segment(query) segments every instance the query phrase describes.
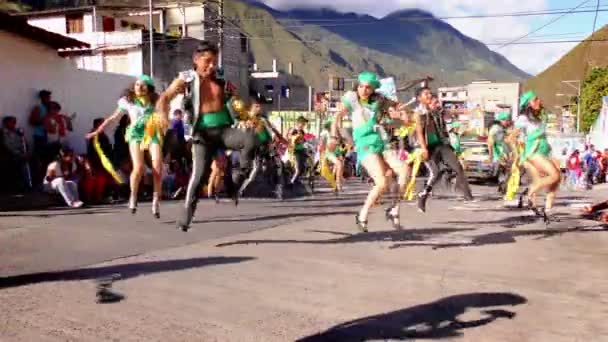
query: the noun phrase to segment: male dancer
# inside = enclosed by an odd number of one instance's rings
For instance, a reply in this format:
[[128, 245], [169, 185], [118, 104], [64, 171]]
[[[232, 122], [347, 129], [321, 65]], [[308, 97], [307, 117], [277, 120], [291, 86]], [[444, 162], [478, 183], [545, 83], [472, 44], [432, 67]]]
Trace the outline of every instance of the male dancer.
[[251, 130], [255, 133], [257, 141], [256, 160], [249, 176], [238, 191], [241, 197], [246, 189], [255, 178], [262, 167], [262, 163], [265, 161], [267, 166], [271, 168], [275, 177], [275, 186], [276, 184], [275, 194], [279, 199], [283, 199], [284, 176], [283, 164], [274, 146], [275, 142], [280, 142], [287, 145], [289, 143], [272, 124], [268, 119], [267, 115], [263, 112], [260, 99], [256, 97], [253, 101], [249, 113], [249, 117], [245, 125], [246, 128]]
[[180, 93], [185, 93], [184, 106], [190, 113], [193, 142], [192, 148], [193, 168], [187, 191], [183, 212], [177, 220], [177, 227], [186, 232], [189, 228], [195, 211], [201, 180], [209, 178], [211, 161], [218, 149], [228, 149], [239, 151], [240, 159], [240, 169], [232, 175], [235, 186], [232, 192], [233, 197], [238, 204], [238, 190], [251, 166], [256, 146], [255, 134], [232, 128], [233, 120], [228, 110], [229, 98], [226, 102], [225, 83], [217, 79], [216, 74], [218, 59], [218, 49], [212, 43], [202, 41], [193, 53], [193, 62], [194, 70], [180, 74], [160, 97], [158, 105], [159, 112], [168, 112], [170, 101]]
[[439, 179], [439, 166], [442, 162], [456, 173], [456, 187], [463, 192], [465, 201], [473, 201], [473, 197], [463, 169], [454, 151], [450, 145], [445, 122], [442, 116], [441, 107], [437, 97], [433, 96], [430, 89], [426, 86], [418, 90], [417, 95], [419, 106], [415, 109], [417, 143], [421, 150], [422, 159], [426, 161], [430, 174], [424, 189], [418, 196], [418, 209], [422, 212], [426, 212], [426, 202], [433, 187]]

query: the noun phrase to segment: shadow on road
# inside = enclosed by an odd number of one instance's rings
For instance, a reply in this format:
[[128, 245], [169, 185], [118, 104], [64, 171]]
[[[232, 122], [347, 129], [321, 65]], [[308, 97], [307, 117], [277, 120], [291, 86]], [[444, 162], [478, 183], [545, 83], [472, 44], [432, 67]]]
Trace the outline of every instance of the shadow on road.
[[120, 210], [107, 208], [77, 209], [75, 210], [67, 208], [62, 208], [56, 210], [52, 212], [44, 213], [46, 212], [30, 213], [7, 213], [9, 214], [0, 213], [0, 217], [19, 217], [42, 218], [51, 218], [61, 216], [68, 216], [91, 215], [99, 214], [116, 213]]
[[149, 274], [177, 271], [216, 265], [229, 264], [250, 261], [256, 259], [251, 257], [208, 257], [204, 258], [197, 258], [135, 263], [107, 266], [92, 268], [87, 268], [65, 271], [37, 273], [0, 278], [0, 289], [15, 287], [48, 282], [68, 281], [91, 280], [110, 276], [115, 274], [120, 275], [117, 280], [123, 280]]
[[330, 207], [335, 208], [342, 208], [355, 207], [362, 206], [363, 204], [363, 200], [361, 201], [353, 201], [338, 203], [327, 204], [301, 205], [293, 204], [295, 205], [273, 205], [273, 208], [298, 208], [302, 209], [317, 208], [326, 208]]
[[401, 243], [393, 245], [388, 249], [394, 249], [410, 247], [432, 247], [432, 249], [461, 248], [459, 247], [478, 247], [487, 245], [508, 244], [517, 242], [516, 238], [528, 236], [536, 236], [535, 240], [541, 240], [569, 233], [591, 233], [601, 231], [606, 231], [606, 229], [600, 230], [587, 230], [588, 226], [580, 226], [566, 229], [549, 229], [527, 230], [519, 230], [496, 232], [485, 234], [473, 237], [470, 242], [446, 243]]
[[[340, 324], [320, 333], [299, 339], [298, 342], [349, 341], [396, 340], [423, 339], [446, 339], [464, 336], [464, 329], [477, 328], [491, 323], [500, 318], [512, 319], [516, 316], [515, 312], [503, 309], [486, 309], [491, 307], [512, 306], [521, 305], [527, 303], [527, 299], [519, 295], [510, 293], [472, 293], [447, 297], [434, 302], [387, 313], [362, 318]], [[483, 316], [478, 320], [462, 321], [457, 318], [469, 309], [479, 309]]]
[[471, 229], [429, 228], [431, 229], [423, 229], [380, 231], [366, 233], [350, 234], [342, 232], [324, 231], [315, 230], [311, 232], [330, 234], [340, 236], [339, 238], [324, 240], [242, 240], [224, 243], [216, 245], [216, 247], [225, 247], [237, 245], [258, 244], [317, 244], [321, 245], [328, 244], [347, 244], [352, 243], [375, 242], [390, 241], [394, 242], [399, 241], [424, 241], [430, 235], [436, 235], [475, 230]]
[[[242, 222], [251, 222], [268, 221], [285, 219], [303, 217], [333, 216], [344, 215], [353, 215], [357, 213], [354, 211], [333, 211], [331, 212], [320, 212], [292, 213], [282, 214], [263, 216], [250, 216], [239, 218], [222, 218], [206, 220], [196, 220], [192, 223], [219, 223]], [[174, 222], [165, 222], [168, 224]]]

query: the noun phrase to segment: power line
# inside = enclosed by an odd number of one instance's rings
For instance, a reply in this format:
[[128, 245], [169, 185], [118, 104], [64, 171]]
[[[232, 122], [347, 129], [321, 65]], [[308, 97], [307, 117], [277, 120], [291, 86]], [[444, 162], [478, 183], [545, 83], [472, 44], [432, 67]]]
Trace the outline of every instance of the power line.
[[591, 0], [586, 0], [581, 3], [567, 12], [563, 14], [558, 17], [551, 20], [545, 24], [526, 34], [520, 37], [509, 42], [499, 46], [497, 49], [498, 50], [515, 43], [539, 31], [554, 23], [576, 10], [580, 7], [589, 2]]
[[[453, 16], [442, 16], [436, 17], [432, 16], [426, 17], [396, 18], [387, 19], [387, 18], [368, 20], [349, 18], [323, 19], [297, 18], [272, 18], [279, 22], [299, 22], [303, 24], [282, 25], [286, 27], [293, 27], [311, 25], [326, 26], [333, 26], [375, 24], [386, 24], [387, 21], [418, 21], [441, 20], [473, 19], [513, 17], [540, 16], [585, 13], [593, 13], [597, 11], [604, 12], [608, 11], [608, 8], [596, 9], [578, 10], [581, 8], [591, 8], [597, 6], [582, 6], [576, 7], [574, 11], [573, 8], [536, 11], [518, 12], [511, 12], [488, 14], [473, 15]], [[236, 20], [240, 21], [266, 21], [266, 18], [245, 18]], [[310, 24], [305, 23], [310, 21]]]

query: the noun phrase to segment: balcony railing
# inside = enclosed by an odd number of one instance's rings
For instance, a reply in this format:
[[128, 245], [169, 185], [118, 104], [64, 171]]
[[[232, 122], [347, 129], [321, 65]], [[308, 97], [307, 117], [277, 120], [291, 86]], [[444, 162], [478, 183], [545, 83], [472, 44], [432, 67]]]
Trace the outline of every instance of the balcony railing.
[[67, 35], [73, 38], [90, 44], [92, 48], [100, 47], [119, 46], [139, 45], [142, 44], [142, 30], [132, 30], [128, 31], [100, 32], [71, 33]]

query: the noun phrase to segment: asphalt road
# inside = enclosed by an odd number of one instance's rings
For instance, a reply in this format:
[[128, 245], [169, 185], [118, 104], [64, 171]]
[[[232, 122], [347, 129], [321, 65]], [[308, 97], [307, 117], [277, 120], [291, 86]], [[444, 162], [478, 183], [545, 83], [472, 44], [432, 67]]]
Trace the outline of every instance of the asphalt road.
[[332, 194], [322, 192], [314, 196], [288, 200], [281, 202], [270, 199], [243, 199], [237, 208], [227, 199], [218, 204], [209, 200], [203, 200], [199, 203], [192, 228], [187, 234], [175, 229], [175, 220], [183, 202], [163, 202], [161, 208], [161, 219], [157, 220], [152, 217], [150, 203], [142, 203], [134, 216], [123, 206], [103, 206], [80, 209], [67, 209], [38, 211], [0, 212], [0, 240], [2, 244], [0, 251], [0, 277], [29, 273], [70, 269], [162, 249], [187, 245], [210, 239], [279, 226], [292, 222], [321, 216], [354, 215], [364, 196], [365, 186], [358, 184], [347, 195], [337, 198]]

